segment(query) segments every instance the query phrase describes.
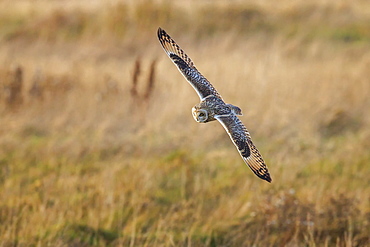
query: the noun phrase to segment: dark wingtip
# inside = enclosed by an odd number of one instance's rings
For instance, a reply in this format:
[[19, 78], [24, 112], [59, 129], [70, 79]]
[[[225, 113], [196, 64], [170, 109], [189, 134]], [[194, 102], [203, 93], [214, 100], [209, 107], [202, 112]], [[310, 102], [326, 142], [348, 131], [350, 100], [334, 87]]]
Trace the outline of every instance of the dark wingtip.
[[265, 174], [262, 176], [260, 178], [270, 183], [272, 182], [272, 180], [269, 173]]
[[157, 31], [158, 38], [161, 39], [161, 37], [166, 35], [167, 33], [166, 34], [165, 30], [163, 30], [160, 26]]
[[260, 174], [255, 172], [255, 175], [261, 179], [266, 181], [270, 183], [272, 182], [272, 180], [269, 173], [268, 172], [263, 174]]
[[270, 183], [272, 182], [272, 180], [268, 171], [267, 172], [267, 169], [265, 173], [262, 173], [252, 170], [255, 174], [255, 175], [261, 179], [266, 181]]

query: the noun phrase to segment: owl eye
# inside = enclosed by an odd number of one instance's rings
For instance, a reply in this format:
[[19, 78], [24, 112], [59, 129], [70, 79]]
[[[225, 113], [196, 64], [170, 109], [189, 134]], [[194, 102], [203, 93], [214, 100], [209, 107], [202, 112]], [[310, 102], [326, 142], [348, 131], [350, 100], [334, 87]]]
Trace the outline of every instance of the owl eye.
[[205, 116], [205, 115], [202, 111], [200, 114], [199, 112], [199, 117], [201, 117]]

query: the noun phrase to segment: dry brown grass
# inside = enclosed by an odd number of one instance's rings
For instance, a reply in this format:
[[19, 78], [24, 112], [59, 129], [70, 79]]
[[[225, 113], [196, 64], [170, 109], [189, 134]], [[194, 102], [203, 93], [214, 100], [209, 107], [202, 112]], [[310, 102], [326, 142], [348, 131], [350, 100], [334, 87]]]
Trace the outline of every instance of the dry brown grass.
[[[100, 2], [87, 6], [80, 3], [68, 3], [62, 8], [58, 1], [10, 4], [1, 1], [0, 34], [0, 199], [0, 246], [293, 246], [370, 246], [370, 186], [369, 182], [370, 144], [370, 97], [370, 52], [368, 26], [368, 7], [362, 0], [354, 3], [343, 1], [311, 2], [310, 6], [303, 1], [282, 1], [276, 6], [266, 2], [248, 2], [231, 5], [188, 2], [180, 8], [180, 2], [158, 4], [153, 2], [110, 4]], [[216, 87], [227, 102], [240, 106], [245, 114], [242, 118], [267, 162], [273, 178], [273, 184], [265, 183], [254, 176], [243, 163], [223, 129], [216, 122], [201, 126], [193, 121], [189, 110], [199, 99], [163, 52], [156, 38], [157, 26], [165, 28], [186, 51], [200, 70]], [[6, 103], [7, 88], [17, 78], [16, 65], [22, 70], [22, 86], [16, 90], [17, 108]]]

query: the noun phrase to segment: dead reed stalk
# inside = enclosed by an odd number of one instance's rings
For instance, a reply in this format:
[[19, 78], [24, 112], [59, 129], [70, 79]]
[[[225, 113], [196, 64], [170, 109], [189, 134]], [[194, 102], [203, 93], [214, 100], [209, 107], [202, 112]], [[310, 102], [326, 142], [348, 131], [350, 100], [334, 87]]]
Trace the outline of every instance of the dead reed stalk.
[[140, 58], [138, 58], [135, 63], [134, 68], [133, 76], [132, 81], [132, 86], [130, 92], [132, 97], [135, 99], [138, 97], [138, 92], [137, 87], [138, 83], [138, 79], [140, 75], [141, 71], [141, 63]]
[[36, 71], [33, 78], [32, 85], [28, 93], [29, 93], [30, 97], [34, 99], [44, 100], [43, 99], [43, 92], [41, 84], [42, 80], [42, 75], [40, 70], [36, 70]]
[[14, 69], [9, 71], [7, 76], [8, 80], [5, 84], [4, 90], [5, 92], [5, 102], [10, 108], [16, 107], [22, 104], [23, 102], [22, 94], [23, 82], [23, 71], [22, 67], [18, 65]]
[[154, 88], [155, 78], [155, 74], [156, 60], [153, 60], [150, 66], [150, 69], [148, 78], [146, 91], [144, 95], [144, 100], [147, 101], [148, 101], [153, 92]]

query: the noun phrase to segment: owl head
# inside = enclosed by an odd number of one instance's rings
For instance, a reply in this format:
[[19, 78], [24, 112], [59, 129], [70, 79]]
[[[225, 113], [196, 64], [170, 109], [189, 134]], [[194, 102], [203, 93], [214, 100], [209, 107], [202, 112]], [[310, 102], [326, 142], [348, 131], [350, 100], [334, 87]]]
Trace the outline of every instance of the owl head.
[[193, 118], [194, 118], [196, 122], [200, 123], [204, 123], [207, 122], [208, 118], [208, 113], [206, 109], [202, 109], [195, 106], [195, 107], [192, 108], [192, 112]]

